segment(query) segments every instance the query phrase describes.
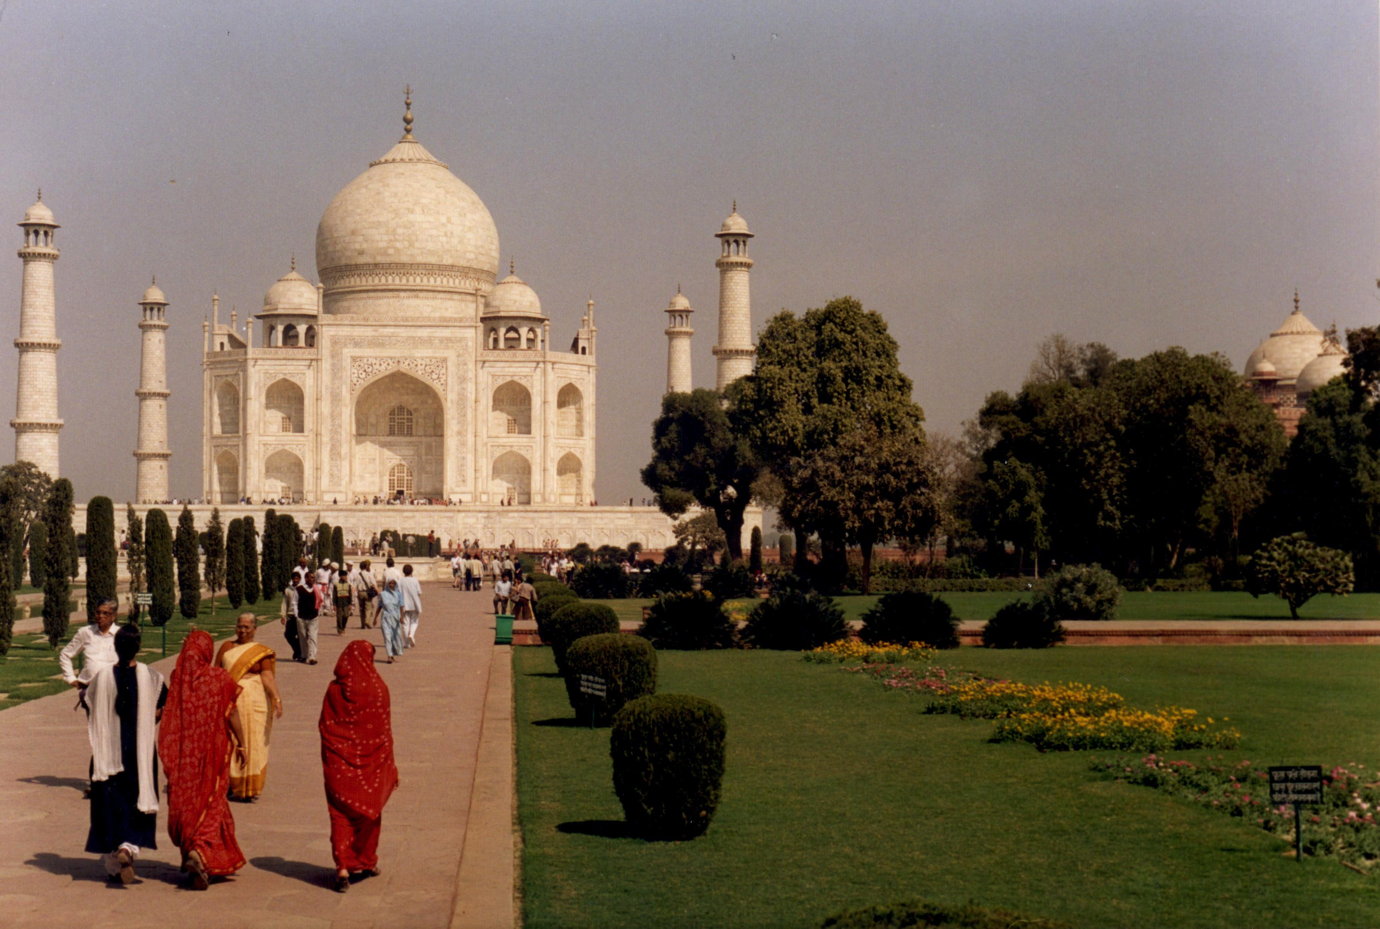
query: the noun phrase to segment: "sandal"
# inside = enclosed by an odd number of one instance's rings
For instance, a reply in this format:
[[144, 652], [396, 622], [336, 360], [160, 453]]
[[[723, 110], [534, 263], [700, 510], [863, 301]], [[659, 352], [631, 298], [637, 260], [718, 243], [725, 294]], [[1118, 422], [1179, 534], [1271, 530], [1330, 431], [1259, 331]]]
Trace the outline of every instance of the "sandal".
[[339, 893], [344, 893], [348, 891], [350, 886], [350, 878], [348, 873], [337, 873], [334, 878], [333, 885], [333, 889]]
[[120, 848], [116, 854], [116, 858], [119, 865], [118, 877], [122, 884], [129, 885], [135, 883], [136, 877], [133, 866], [133, 856], [126, 848]]
[[192, 851], [187, 857], [182, 866], [182, 870], [190, 874], [192, 886], [195, 890], [204, 891], [209, 888], [209, 877], [198, 852]]

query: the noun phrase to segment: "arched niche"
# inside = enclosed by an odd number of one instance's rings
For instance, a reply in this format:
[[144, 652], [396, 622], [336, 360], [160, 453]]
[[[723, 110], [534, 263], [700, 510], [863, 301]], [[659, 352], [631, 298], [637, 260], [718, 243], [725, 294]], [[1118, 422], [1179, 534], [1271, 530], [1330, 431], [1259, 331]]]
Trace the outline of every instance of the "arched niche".
[[304, 467], [301, 458], [292, 452], [281, 449], [268, 456], [264, 463], [265, 489], [270, 498], [285, 498], [291, 501], [300, 500], [304, 493]]
[[237, 503], [240, 498], [239, 465], [237, 456], [229, 450], [222, 450], [216, 457], [214, 462], [215, 468], [214, 479], [219, 503], [226, 504]]
[[566, 384], [557, 393], [557, 413], [556, 424], [558, 437], [584, 437], [583, 408], [583, 394], [574, 384]]
[[442, 399], [432, 386], [407, 372], [394, 371], [375, 380], [364, 387], [355, 399], [351, 418], [353, 429], [350, 493], [368, 498], [394, 495], [398, 486], [390, 486], [401, 472], [394, 471], [398, 464], [405, 464], [411, 482], [405, 496], [444, 497], [445, 413]]
[[271, 383], [265, 393], [265, 414], [262, 432], [269, 433], [303, 433], [305, 429], [305, 411], [304, 394], [301, 387], [289, 379], [283, 378]]
[[234, 382], [228, 380], [221, 383], [216, 390], [216, 402], [214, 407], [216, 419], [213, 431], [221, 435], [237, 435], [241, 432], [240, 419], [240, 397], [238, 388]]
[[290, 323], [284, 325], [282, 330], [281, 343], [282, 347], [299, 347], [301, 340], [301, 333], [296, 325]]
[[557, 491], [561, 503], [583, 503], [583, 471], [581, 459], [571, 451], [561, 457], [557, 463]]
[[496, 435], [530, 435], [532, 431], [532, 402], [530, 390], [516, 381], [507, 381], [497, 387], [493, 394], [490, 416], [490, 433]]
[[522, 336], [520, 331], [516, 326], [511, 326], [506, 328], [503, 334], [503, 342], [502, 347], [505, 349], [516, 349], [522, 347]]
[[494, 460], [492, 468], [492, 489], [498, 499], [505, 501], [510, 505], [525, 505], [531, 503], [531, 465], [526, 457], [516, 451], [508, 451]]

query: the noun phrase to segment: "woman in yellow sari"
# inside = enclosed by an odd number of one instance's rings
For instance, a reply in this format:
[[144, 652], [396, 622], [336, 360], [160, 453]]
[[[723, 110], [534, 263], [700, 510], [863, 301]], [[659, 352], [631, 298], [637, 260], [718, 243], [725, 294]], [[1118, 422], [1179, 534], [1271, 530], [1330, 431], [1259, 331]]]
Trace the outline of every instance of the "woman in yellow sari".
[[253, 801], [261, 794], [266, 780], [270, 735], [274, 718], [281, 717], [283, 710], [282, 700], [276, 685], [274, 652], [266, 646], [255, 641], [256, 621], [254, 614], [246, 612], [239, 615], [236, 621], [236, 638], [222, 644], [217, 657], [217, 665], [226, 670], [241, 689], [236, 703], [246, 738], [242, 763], [238, 754], [231, 756], [229, 792], [232, 799]]

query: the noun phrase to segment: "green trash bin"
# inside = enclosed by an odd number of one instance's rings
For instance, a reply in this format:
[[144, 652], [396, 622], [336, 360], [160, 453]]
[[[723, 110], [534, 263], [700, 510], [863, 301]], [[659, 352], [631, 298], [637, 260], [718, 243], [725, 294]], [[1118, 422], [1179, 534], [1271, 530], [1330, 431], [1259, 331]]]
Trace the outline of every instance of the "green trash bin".
[[513, 629], [514, 616], [509, 614], [496, 614], [495, 640], [495, 644], [502, 645], [512, 645]]

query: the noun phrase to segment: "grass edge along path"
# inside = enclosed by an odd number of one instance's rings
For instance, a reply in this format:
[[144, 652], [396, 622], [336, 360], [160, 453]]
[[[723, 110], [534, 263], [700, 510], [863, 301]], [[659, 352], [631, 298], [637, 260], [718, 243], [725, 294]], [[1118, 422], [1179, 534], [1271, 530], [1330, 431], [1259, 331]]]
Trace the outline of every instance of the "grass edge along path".
[[[42, 632], [15, 632], [9, 652], [0, 661], [0, 711], [19, 704], [67, 690], [58, 663], [58, 653], [80, 627], [80, 617], [75, 614], [66, 635], [56, 650], [51, 648]], [[232, 609], [223, 595], [217, 598], [213, 617], [209, 598], [203, 598], [196, 622], [191, 622], [176, 613], [166, 626], [168, 656], [175, 656], [187, 634], [198, 628], [207, 630], [217, 642], [232, 637], [235, 617], [246, 610], [258, 615], [261, 627], [279, 616], [280, 598]], [[143, 645], [139, 660], [149, 663], [163, 659], [163, 630], [146, 622], [143, 626]], [[288, 649], [275, 628], [261, 631], [258, 636], [281, 657]], [[117, 622], [124, 623], [123, 614]]]
[[[1036, 752], [1027, 745], [988, 743], [990, 723], [922, 714], [923, 704], [855, 676], [803, 662], [796, 652], [660, 652], [660, 692], [694, 693], [720, 703], [728, 718], [728, 760], [721, 807], [706, 836], [688, 843], [647, 843], [624, 836], [608, 760], [608, 731], [576, 725], [546, 648], [513, 650], [525, 925], [530, 929], [597, 927], [808, 927], [841, 910], [907, 899], [1003, 907], [1081, 927], [1339, 927], [1380, 925], [1380, 884], [1326, 860], [1291, 861], [1283, 840], [1167, 796], [1093, 776], [1088, 752]], [[1114, 687], [1137, 703], [1178, 702], [1230, 714], [1261, 757], [1308, 763], [1324, 738], [1329, 757], [1371, 752], [1380, 714], [1380, 683], [1357, 679], [1361, 648], [1062, 649], [1016, 655], [971, 651], [954, 656], [981, 673], [1031, 679], [1078, 679]], [[1330, 699], [1371, 696], [1327, 736], [1295, 722], [1315, 716], [1315, 688], [1281, 685], [1280, 680], [1329, 680], [1332, 674], [1347, 685]], [[1178, 670], [1226, 662], [1225, 681], [1239, 683], [1247, 652], [1261, 687], [1222, 691], [1203, 676]], [[1168, 650], [1177, 654], [1175, 666], [1147, 658]], [[1250, 708], [1263, 690], [1275, 693], [1275, 702]]]

